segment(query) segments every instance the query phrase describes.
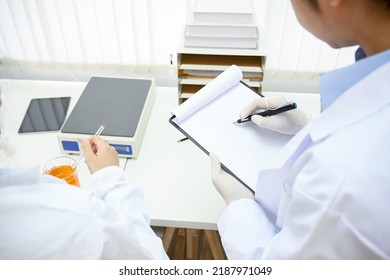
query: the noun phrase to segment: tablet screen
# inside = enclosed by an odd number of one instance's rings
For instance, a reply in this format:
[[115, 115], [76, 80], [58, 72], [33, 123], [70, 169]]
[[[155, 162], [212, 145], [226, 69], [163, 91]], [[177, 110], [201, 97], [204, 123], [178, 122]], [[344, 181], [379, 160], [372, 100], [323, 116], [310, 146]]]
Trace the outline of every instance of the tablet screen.
[[37, 132], [54, 131], [59, 131], [65, 120], [70, 101], [70, 97], [56, 97], [54, 98], [45, 98], [33, 99], [31, 100], [26, 113], [19, 129], [19, 133]]

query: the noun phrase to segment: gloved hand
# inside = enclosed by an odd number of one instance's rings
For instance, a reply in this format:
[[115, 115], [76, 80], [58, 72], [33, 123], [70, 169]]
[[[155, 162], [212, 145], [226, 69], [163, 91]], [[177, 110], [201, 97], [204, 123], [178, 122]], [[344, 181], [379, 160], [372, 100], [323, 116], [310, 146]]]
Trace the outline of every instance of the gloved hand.
[[98, 136], [93, 136], [88, 139], [81, 139], [81, 143], [83, 151], [84, 151], [85, 161], [91, 174], [92, 174], [99, 170], [109, 166], [119, 166], [119, 158], [115, 148], [106, 143], [103, 139]]
[[[257, 115], [251, 117], [252, 121], [259, 126], [265, 128], [285, 134], [291, 135], [295, 135], [302, 127], [306, 125], [308, 121], [306, 115], [301, 109], [295, 109], [290, 111], [279, 114], [272, 116], [264, 117]], [[241, 119], [245, 118], [254, 113], [258, 110], [266, 110], [282, 106], [288, 102], [283, 96], [279, 95], [264, 97], [255, 99], [250, 103], [241, 111], [240, 116]]]
[[225, 201], [227, 205], [236, 200], [243, 199], [254, 199], [254, 194], [250, 191], [244, 186], [236, 179], [232, 176], [223, 170], [222, 170], [220, 162], [218, 156], [210, 153], [212, 182], [217, 190], [221, 195]]

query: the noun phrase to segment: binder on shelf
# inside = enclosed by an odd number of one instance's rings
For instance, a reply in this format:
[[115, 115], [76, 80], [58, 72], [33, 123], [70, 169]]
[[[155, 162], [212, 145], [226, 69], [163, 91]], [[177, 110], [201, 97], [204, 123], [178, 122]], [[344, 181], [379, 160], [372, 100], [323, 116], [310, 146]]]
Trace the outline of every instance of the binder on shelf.
[[[179, 68], [178, 71], [178, 76], [181, 78], [189, 79], [206, 78], [213, 79], [219, 75], [229, 67], [227, 67], [220, 70], [211, 70], [183, 69]], [[240, 68], [243, 73], [243, 79], [246, 79], [252, 81], [262, 81], [263, 77], [262, 72], [258, 72], [244, 71], [240, 66]]]
[[261, 128], [251, 122], [240, 125], [232, 124], [238, 119], [240, 111], [252, 100], [259, 97], [258, 93], [242, 82], [242, 73], [237, 66], [233, 65], [206, 85], [199, 91], [171, 112], [172, 116], [169, 121], [174, 126], [185, 135], [203, 151], [207, 154], [215, 153], [219, 156], [223, 168], [251, 190], [254, 191], [256, 185], [258, 172], [292, 137]]
[[181, 57], [179, 61], [179, 65], [180, 69], [184, 69], [199, 70], [203, 69], [206, 70], [220, 70], [224, 71], [231, 65], [238, 65], [243, 71], [254, 72], [262, 72], [263, 70], [261, 66], [263, 63], [263, 57], [259, 56], [245, 55], [216, 55], [197, 53], [199, 54], [193, 54], [191, 53]]
[[[212, 81], [213, 79], [202, 78], [192, 79], [185, 79], [181, 78], [179, 82], [180, 85], [205, 85]], [[251, 81], [247, 79], [242, 79], [242, 81], [246, 83], [246, 85], [252, 88], [257, 88], [262, 87], [262, 82], [260, 81]]]

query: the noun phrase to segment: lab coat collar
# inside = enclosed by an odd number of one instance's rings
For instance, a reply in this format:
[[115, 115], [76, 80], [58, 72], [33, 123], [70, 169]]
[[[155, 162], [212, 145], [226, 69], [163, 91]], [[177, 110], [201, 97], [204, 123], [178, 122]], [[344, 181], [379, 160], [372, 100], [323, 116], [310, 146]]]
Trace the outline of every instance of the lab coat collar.
[[[255, 194], [257, 200], [264, 208], [271, 221], [280, 225], [284, 218], [277, 215], [281, 195], [283, 191], [285, 174], [299, 154], [301, 154], [311, 143], [320, 141], [332, 133], [365, 117], [384, 107], [390, 103], [390, 64], [389, 62], [372, 73], [352, 87], [336, 100], [331, 106], [316, 117], [286, 144], [278, 155], [269, 164], [266, 169], [259, 170], [258, 181]], [[273, 186], [270, 190], [269, 186]]]
[[335, 101], [330, 107], [325, 110], [315, 119], [309, 124], [309, 134], [313, 142], [317, 142], [331, 134], [351, 124], [372, 114], [390, 103], [390, 62], [385, 64], [354, 85]]
[[331, 106], [316, 117], [312, 118], [311, 122], [298, 132], [281, 150], [278, 155], [270, 161], [266, 169], [259, 172], [259, 178], [263, 176], [263, 171], [277, 169], [287, 165], [286, 160], [293, 160], [294, 154], [298, 154], [311, 142], [318, 142], [334, 132], [352, 123], [357, 121], [387, 105], [390, 101], [390, 62], [389, 62], [372, 73], [347, 91], [334, 102]]

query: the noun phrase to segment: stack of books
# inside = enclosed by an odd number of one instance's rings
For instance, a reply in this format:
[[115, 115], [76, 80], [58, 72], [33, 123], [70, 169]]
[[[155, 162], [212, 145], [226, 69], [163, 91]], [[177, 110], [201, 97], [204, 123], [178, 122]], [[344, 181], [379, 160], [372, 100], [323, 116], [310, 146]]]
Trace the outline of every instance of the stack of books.
[[251, 0], [230, 1], [222, 0], [194, 0], [192, 5], [189, 9], [187, 17], [187, 22], [184, 34], [184, 47], [191, 47], [220, 48], [230, 48], [257, 49], [258, 45], [258, 27], [256, 23], [256, 14]]

